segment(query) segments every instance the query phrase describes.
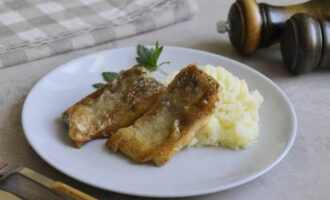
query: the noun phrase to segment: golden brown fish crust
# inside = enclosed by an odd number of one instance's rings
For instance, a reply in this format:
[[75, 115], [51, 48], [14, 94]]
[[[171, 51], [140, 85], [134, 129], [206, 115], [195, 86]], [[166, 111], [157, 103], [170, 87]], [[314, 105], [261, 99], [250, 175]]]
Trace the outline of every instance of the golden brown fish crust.
[[181, 70], [166, 90], [163, 96], [155, 103], [151, 109], [147, 112], [132, 125], [128, 127], [120, 129], [109, 138], [107, 142], [107, 146], [111, 147], [114, 152], [119, 150], [131, 158], [138, 163], [146, 162], [152, 160], [156, 165], [161, 166], [170, 160], [176, 153], [189, 144], [194, 137], [197, 131], [204, 126], [215, 109], [219, 100], [219, 86], [217, 81], [192, 64]]
[[140, 67], [134, 67], [122, 73], [115, 79], [86, 97], [71, 107], [63, 113], [63, 119], [68, 125], [70, 138], [74, 141], [77, 148], [79, 148], [87, 142], [95, 138], [107, 137], [119, 129], [130, 125], [150, 108], [165, 90], [164, 86], [151, 76], [149, 72], [144, 68]]

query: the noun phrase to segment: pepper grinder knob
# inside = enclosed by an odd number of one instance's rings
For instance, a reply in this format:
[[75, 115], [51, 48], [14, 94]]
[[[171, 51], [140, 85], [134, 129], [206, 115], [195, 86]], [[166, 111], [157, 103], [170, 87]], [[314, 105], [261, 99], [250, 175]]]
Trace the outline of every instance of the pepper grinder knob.
[[220, 21], [216, 24], [217, 28], [217, 30], [219, 33], [223, 33], [222, 34], [230, 31], [230, 23], [227, 21]]

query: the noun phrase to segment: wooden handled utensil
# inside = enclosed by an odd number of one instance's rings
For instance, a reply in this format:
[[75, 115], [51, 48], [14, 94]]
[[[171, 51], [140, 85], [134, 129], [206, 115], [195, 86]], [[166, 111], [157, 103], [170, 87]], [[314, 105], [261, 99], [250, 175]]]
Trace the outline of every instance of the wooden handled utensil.
[[7, 178], [12, 175], [17, 174], [25, 177], [33, 181], [38, 184], [58, 193], [71, 198], [75, 200], [97, 200], [97, 199], [72, 187], [63, 183], [59, 181], [55, 181], [34, 171], [30, 169], [13, 165], [10, 165], [0, 160], [0, 181]]

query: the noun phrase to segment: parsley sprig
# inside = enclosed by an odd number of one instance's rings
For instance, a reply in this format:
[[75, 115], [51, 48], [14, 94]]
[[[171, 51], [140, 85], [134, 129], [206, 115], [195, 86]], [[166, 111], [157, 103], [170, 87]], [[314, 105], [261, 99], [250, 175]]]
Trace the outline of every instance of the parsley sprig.
[[[120, 73], [114, 72], [103, 72], [102, 75], [103, 79], [107, 82], [109, 82], [115, 79], [119, 74]], [[104, 83], [96, 83], [92, 85], [94, 88], [98, 89], [104, 86], [106, 84]]]
[[167, 73], [162, 70], [161, 70], [160, 66], [164, 64], [168, 64], [171, 62], [163, 62], [159, 64], [157, 64], [158, 62], [158, 60], [163, 49], [163, 46], [160, 46], [158, 42], [159, 41], [157, 41], [154, 48], [148, 48], [142, 45], [138, 45], [137, 48], [137, 55], [136, 60], [138, 63], [137, 65], [145, 67], [148, 70], [152, 72], [157, 70], [165, 75], [167, 75]]
[[[149, 71], [151, 72], [158, 71], [163, 74], [166, 75], [168, 74], [160, 68], [160, 66], [165, 64], [169, 64], [171, 62], [163, 62], [159, 64], [158, 65], [158, 60], [162, 52], [164, 46], [160, 46], [158, 41], [157, 41], [154, 48], [148, 48], [142, 45], [137, 45], [137, 55], [136, 60], [138, 64], [134, 65], [137, 66], [141, 66], [145, 68]], [[102, 75], [103, 79], [107, 82], [109, 82], [115, 79], [120, 73], [114, 72], [103, 72]], [[97, 84], [93, 84], [93, 87], [98, 89], [102, 87], [106, 84], [104, 83], [95, 83]]]

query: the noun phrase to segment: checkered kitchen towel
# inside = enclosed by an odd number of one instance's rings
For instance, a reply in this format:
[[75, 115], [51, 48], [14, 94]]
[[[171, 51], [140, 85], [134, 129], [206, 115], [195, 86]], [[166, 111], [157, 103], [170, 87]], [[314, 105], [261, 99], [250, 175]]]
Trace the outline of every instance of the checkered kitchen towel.
[[0, 0], [0, 68], [34, 60], [53, 55], [91, 46], [155, 29], [187, 19], [193, 16], [198, 10], [198, 6], [194, 0]]

